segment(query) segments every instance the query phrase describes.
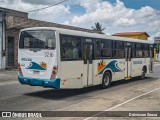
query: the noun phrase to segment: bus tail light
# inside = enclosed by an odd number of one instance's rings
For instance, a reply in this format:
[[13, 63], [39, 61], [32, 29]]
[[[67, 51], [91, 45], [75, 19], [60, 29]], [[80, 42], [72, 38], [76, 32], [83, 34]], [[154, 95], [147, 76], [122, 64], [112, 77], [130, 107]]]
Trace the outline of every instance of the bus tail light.
[[51, 78], [49, 79], [53, 80], [56, 76], [57, 72], [57, 67], [55, 65], [52, 70]]
[[20, 64], [18, 62], [18, 70], [20, 75], [23, 76], [23, 75]]

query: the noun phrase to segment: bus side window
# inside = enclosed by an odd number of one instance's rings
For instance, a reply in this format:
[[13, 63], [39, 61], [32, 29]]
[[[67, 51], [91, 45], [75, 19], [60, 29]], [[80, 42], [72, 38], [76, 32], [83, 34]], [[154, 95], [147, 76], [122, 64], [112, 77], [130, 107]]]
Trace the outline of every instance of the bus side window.
[[71, 36], [66, 36], [66, 46], [64, 45], [66, 50], [65, 53], [65, 58], [68, 59], [72, 59], [73, 57], [73, 52], [72, 48], [73, 50], [72, 43]]
[[81, 37], [75, 36], [63, 35], [62, 34], [60, 38], [61, 40], [61, 51], [62, 51], [61, 53], [62, 59], [71, 60], [81, 59], [82, 58], [81, 47]]
[[78, 59], [82, 57], [81, 50], [81, 43], [80, 45], [81, 38], [79, 37], [73, 37], [72, 43], [73, 51], [73, 59]]
[[96, 40], [96, 58], [99, 58], [101, 54], [101, 49], [100, 51], [101, 47], [100, 43], [101, 45], [100, 40]]
[[101, 43], [101, 57], [109, 58], [112, 57], [111, 48], [111, 41], [107, 40], [103, 40]]
[[120, 41], [113, 41], [112, 48], [112, 56], [115, 58], [124, 58], [125, 56], [125, 55], [124, 52], [125, 54], [124, 49], [124, 43]]
[[136, 55], [136, 50], [135, 52], [136, 48], [135, 46], [137, 45], [134, 43], [132, 43], [132, 58], [135, 58], [136, 57], [135, 53]]
[[72, 50], [71, 48], [67, 48], [66, 51], [65, 58], [71, 59], [73, 55]]
[[137, 58], [141, 58], [143, 56], [142, 51], [142, 44], [138, 43], [136, 43], [136, 50], [135, 48], [136, 52], [136, 56]]

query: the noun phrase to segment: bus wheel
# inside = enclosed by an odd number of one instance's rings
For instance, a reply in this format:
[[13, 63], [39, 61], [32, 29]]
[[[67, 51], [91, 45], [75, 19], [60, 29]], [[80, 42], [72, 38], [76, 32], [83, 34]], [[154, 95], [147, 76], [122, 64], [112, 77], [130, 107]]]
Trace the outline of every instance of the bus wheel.
[[105, 72], [103, 76], [102, 83], [102, 88], [108, 88], [110, 86], [111, 80], [111, 74], [109, 72]]
[[141, 73], [141, 77], [140, 75], [141, 79], [144, 79], [146, 74], [145, 69], [146, 68], [143, 68]]

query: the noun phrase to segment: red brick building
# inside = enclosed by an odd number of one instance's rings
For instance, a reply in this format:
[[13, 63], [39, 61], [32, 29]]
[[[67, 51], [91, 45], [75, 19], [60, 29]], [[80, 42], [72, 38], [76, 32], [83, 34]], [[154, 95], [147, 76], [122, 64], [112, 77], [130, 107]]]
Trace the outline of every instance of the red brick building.
[[[19, 31], [24, 28], [35, 27], [53, 27], [69, 29], [74, 30], [89, 32], [94, 33], [92, 32], [96, 32], [95, 31], [88, 29], [71, 26], [64, 25], [55, 23], [48, 22], [36, 20], [30, 19], [28, 17], [28, 13], [19, 11], [12, 10], [10, 9], [0, 8], [0, 12], [2, 12], [4, 13], [5, 21], [4, 21], [6, 26], [5, 27], [6, 31], [5, 32], [5, 49], [3, 50], [4, 54], [3, 56], [5, 60], [5, 64], [3, 68], [0, 68], [0, 69], [13, 67], [17, 67], [18, 61], [18, 43]], [[2, 54], [1, 51], [0, 54]], [[1, 57], [0, 59], [2, 59]]]

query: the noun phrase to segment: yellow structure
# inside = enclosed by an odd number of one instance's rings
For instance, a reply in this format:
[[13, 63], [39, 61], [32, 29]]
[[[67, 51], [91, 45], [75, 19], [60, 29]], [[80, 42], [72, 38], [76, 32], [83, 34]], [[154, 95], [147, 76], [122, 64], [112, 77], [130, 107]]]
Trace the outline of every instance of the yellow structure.
[[148, 37], [151, 37], [145, 32], [125, 32], [121, 33], [116, 33], [111, 36], [115, 36], [124, 37], [131, 38], [144, 40], [148, 40]]

